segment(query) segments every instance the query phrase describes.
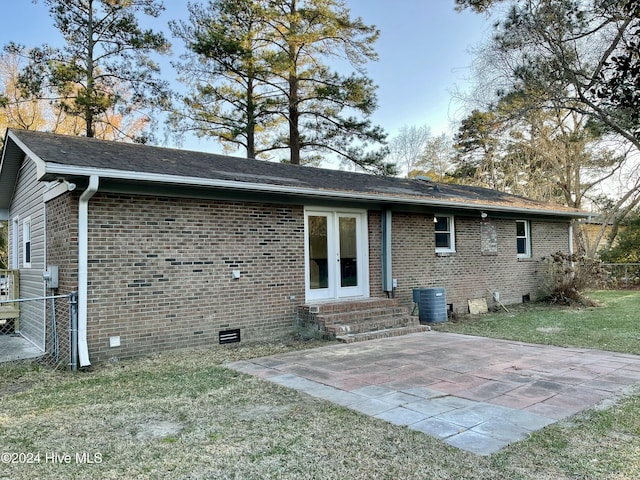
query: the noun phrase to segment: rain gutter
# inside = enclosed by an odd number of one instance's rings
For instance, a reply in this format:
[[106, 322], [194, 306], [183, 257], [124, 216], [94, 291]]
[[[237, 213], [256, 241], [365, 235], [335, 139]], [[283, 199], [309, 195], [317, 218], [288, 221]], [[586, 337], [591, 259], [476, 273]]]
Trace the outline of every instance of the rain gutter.
[[311, 187], [299, 187], [291, 185], [279, 185], [248, 182], [236, 180], [211, 179], [163, 174], [72, 166], [56, 164], [47, 164], [47, 174], [53, 177], [57, 175], [64, 176], [98, 176], [104, 179], [122, 180], [155, 183], [178, 186], [187, 186], [275, 194], [281, 194], [330, 200], [334, 199], [363, 201], [379, 204], [400, 204], [438, 208], [442, 207], [481, 211], [486, 210], [495, 212], [559, 216], [573, 218], [583, 218], [587, 216], [586, 212], [508, 206], [484, 202], [473, 202], [439, 200], [431, 198], [409, 197], [377, 192], [367, 193], [339, 190], [329, 190]]

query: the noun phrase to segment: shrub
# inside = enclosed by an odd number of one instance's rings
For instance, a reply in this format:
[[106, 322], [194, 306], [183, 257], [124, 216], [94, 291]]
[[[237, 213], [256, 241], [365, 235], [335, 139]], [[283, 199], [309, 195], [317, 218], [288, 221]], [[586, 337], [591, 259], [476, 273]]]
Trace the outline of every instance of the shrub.
[[594, 303], [583, 295], [582, 291], [588, 288], [599, 288], [603, 286], [609, 276], [600, 261], [588, 258], [580, 254], [570, 254], [562, 252], [557, 252], [551, 256], [541, 258], [547, 265], [547, 278], [543, 285], [543, 298], [553, 303], [568, 304], [579, 304], [593, 307]]

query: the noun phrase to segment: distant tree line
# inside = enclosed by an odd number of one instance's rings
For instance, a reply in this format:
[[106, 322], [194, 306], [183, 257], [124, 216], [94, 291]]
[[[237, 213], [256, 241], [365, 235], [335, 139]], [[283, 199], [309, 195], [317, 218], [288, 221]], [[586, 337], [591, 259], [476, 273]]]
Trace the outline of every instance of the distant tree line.
[[471, 90], [458, 95], [468, 113], [460, 122], [454, 135], [433, 136], [427, 126], [405, 126], [389, 141], [390, 157], [406, 176], [424, 175], [436, 180], [477, 185], [598, 213], [602, 225], [594, 235], [581, 225], [576, 230], [580, 251], [593, 258], [600, 249], [611, 250], [622, 224], [631, 224], [640, 202], [640, 1], [586, 0], [456, 0], [457, 9], [471, 9], [481, 14], [491, 14], [495, 24], [491, 39], [475, 47]]

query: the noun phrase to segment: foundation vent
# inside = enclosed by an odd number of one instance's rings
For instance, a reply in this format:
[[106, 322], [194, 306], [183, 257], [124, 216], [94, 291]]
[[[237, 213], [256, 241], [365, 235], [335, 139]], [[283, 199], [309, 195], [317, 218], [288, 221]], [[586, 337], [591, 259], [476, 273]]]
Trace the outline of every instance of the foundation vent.
[[240, 329], [232, 329], [234, 330], [219, 331], [219, 344], [237, 343], [241, 341]]

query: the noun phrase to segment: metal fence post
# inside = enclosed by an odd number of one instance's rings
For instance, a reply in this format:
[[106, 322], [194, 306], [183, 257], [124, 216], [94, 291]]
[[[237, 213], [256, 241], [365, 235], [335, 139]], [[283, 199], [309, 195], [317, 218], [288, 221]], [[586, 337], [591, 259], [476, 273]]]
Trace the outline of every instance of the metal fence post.
[[70, 326], [71, 348], [71, 371], [77, 371], [78, 355], [78, 326], [77, 307], [78, 303], [77, 292], [71, 292], [69, 295], [69, 304]]
[[625, 264], [625, 286], [628, 287], [629, 285], [629, 280], [628, 265]]
[[49, 300], [50, 318], [51, 340], [51, 352], [57, 364], [59, 358], [59, 341], [57, 329], [55, 309], [55, 299], [52, 295]]

